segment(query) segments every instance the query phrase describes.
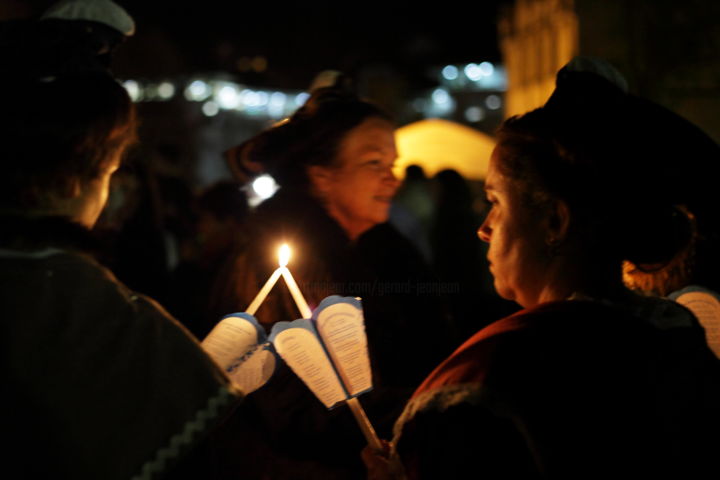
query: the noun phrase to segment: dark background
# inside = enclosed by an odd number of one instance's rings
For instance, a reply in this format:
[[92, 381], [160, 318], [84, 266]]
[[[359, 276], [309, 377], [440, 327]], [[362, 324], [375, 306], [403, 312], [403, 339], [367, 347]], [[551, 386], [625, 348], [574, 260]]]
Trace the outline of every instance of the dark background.
[[[456, 3], [438, 2], [424, 7], [418, 2], [338, 2], [321, 1], [307, 2], [233, 2], [218, 0], [179, 2], [144, 0], [116, 0], [135, 18], [137, 31], [120, 52], [115, 70], [122, 77], [153, 77], [203, 71], [223, 71], [238, 74], [240, 81], [278, 88], [305, 89], [318, 70], [338, 69], [352, 75], [362, 68], [391, 68], [407, 80], [409, 87], [421, 87], [432, 82], [426, 78], [428, 65], [500, 60], [495, 24], [501, 0], [480, 1], [461, 7]], [[27, 17], [41, 14], [54, 1], [42, 0], [0, 0], [0, 19]], [[265, 56], [268, 66], [262, 74], [239, 72], [237, 66], [239, 58]]]
[[[336, 69], [352, 74], [362, 67], [388, 65], [401, 72], [413, 83], [421, 83], [428, 65], [499, 59], [495, 23], [499, 1], [477, 2], [471, 7], [451, 8], [439, 2], [423, 8], [419, 2], [230, 2], [214, 0], [182, 6], [180, 2], [154, 2], [134, 0], [120, 2], [136, 19], [139, 34], [131, 42], [139, 44], [152, 43], [152, 36], [165, 37], [176, 45], [182, 53], [177, 65], [165, 65], [170, 69], [234, 71], [238, 58], [263, 56], [269, 61], [266, 75], [257, 79], [268, 87], [287, 88], [305, 88], [316, 72], [325, 69]], [[151, 65], [141, 65], [149, 71], [159, 64], [146, 56]]]

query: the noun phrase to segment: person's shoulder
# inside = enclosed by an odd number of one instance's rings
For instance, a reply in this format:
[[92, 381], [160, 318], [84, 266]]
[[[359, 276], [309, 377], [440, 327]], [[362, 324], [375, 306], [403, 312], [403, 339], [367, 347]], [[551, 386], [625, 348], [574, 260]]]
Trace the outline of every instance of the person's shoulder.
[[628, 304], [590, 299], [572, 299], [543, 303], [533, 308], [522, 310], [507, 318], [505, 322], [511, 325], [521, 326], [528, 330], [541, 331], [567, 330], [571, 331], [586, 330], [608, 330], [621, 327], [626, 328], [634, 326], [641, 329], [647, 328], [647, 321], [643, 322], [649, 314], [632, 307]]
[[31, 277], [41, 276], [60, 286], [72, 284], [84, 281], [96, 286], [108, 282], [117, 282], [113, 274], [90, 255], [74, 250], [50, 247], [33, 250], [0, 250], [0, 257], [5, 271], [16, 270], [22, 272], [24, 277]]
[[638, 339], [654, 339], [654, 328], [625, 309], [595, 301], [559, 301], [546, 303], [520, 311], [486, 326], [469, 339], [443, 364], [443, 368], [433, 373], [444, 382], [461, 383], [473, 378], [484, 380], [491, 371], [507, 370], [542, 369], [544, 364], [563, 363], [563, 357], [585, 358], [593, 352], [599, 355], [613, 344], [625, 351], [632, 342]]
[[64, 315], [68, 315], [74, 326], [86, 321], [92, 322], [97, 315], [101, 315], [106, 326], [115, 325], [145, 324], [166, 323], [175, 325], [179, 327], [179, 323], [155, 300], [129, 288], [124, 284], [107, 268], [90, 255], [77, 251], [51, 248], [32, 252], [18, 252], [6, 255], [0, 255], [3, 261], [2, 271], [17, 280], [6, 293], [14, 296], [13, 305], [37, 317], [43, 317], [42, 312], [52, 308], [58, 308]]
[[[517, 314], [497, 321], [478, 331], [458, 348], [429, 375], [416, 391], [413, 397], [427, 396], [427, 392], [450, 392], [449, 395], [455, 398], [466, 394], [470, 391], [477, 391], [478, 386], [484, 382], [498, 349], [506, 348], [506, 344], [516, 342], [517, 334], [532, 326], [534, 319], [528, 312]], [[458, 394], [457, 389], [465, 393]], [[447, 393], [440, 393], [441, 398]]]
[[110, 281], [116, 281], [114, 274], [106, 267], [91, 255], [79, 251], [69, 250], [60, 250], [53, 255], [46, 256], [47, 267], [51, 267], [68, 274], [73, 273]]
[[113, 272], [91, 256], [81, 252], [63, 251], [47, 258], [44, 266], [55, 278], [57, 287], [76, 289], [77, 293], [84, 296], [89, 292], [103, 297], [105, 301], [113, 299], [123, 302], [133, 302], [139, 299], [151, 302], [156, 307], [157, 303], [130, 289], [117, 279]]

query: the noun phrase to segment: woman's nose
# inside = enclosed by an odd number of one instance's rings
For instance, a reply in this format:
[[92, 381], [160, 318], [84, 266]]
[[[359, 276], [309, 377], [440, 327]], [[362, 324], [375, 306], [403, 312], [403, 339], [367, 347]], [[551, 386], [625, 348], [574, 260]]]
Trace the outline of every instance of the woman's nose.
[[478, 237], [483, 241], [488, 243], [490, 242], [491, 234], [491, 230], [486, 220], [479, 228], [477, 232]]
[[385, 176], [383, 177], [383, 181], [392, 184], [396, 188], [398, 187], [400, 183], [397, 177], [394, 172], [393, 168], [388, 168], [385, 172]]

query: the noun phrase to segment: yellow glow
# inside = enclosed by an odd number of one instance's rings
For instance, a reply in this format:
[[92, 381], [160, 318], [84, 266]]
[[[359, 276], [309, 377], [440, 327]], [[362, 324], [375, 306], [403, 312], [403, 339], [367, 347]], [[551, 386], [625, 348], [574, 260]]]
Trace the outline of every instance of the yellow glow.
[[278, 262], [280, 267], [286, 267], [289, 262], [290, 256], [291, 256], [291, 252], [290, 248], [287, 244], [283, 244], [279, 249], [278, 254]]
[[422, 166], [427, 176], [431, 176], [443, 169], [452, 168], [456, 170], [467, 179], [480, 180], [485, 178], [491, 153], [495, 145], [495, 141], [492, 137], [466, 126], [445, 120], [439, 119], [426, 119], [399, 128], [396, 132], [396, 140], [399, 156], [396, 165], [396, 172], [400, 177], [404, 176], [404, 170], [409, 165], [416, 164]]

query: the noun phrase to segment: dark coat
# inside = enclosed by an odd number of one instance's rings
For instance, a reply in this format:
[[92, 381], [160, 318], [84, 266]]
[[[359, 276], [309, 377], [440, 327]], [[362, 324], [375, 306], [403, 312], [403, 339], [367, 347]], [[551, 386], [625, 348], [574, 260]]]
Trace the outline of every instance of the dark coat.
[[59, 219], [29, 221], [3, 220], [0, 250], [0, 290], [3, 396], [2, 421], [4, 437], [12, 441], [2, 449], [21, 470], [14, 478], [128, 479], [161, 477], [200, 440], [234, 402], [238, 393], [231, 388], [226, 377], [178, 322], [151, 299], [132, 292], [116, 280], [114, 275], [77, 247], [86, 241], [84, 231]]
[[458, 478], [462, 472], [472, 471], [485, 478], [613, 478], [619, 471], [636, 478], [696, 478], [709, 470], [717, 451], [718, 403], [720, 399], [720, 367], [704, 343], [702, 331], [689, 313], [676, 306], [667, 307], [681, 312], [678, 323], [669, 318], [641, 319], [624, 309], [589, 301], [568, 301], [542, 305], [499, 321], [478, 332], [441, 365], [419, 387], [396, 426], [395, 447], [411, 479]]

